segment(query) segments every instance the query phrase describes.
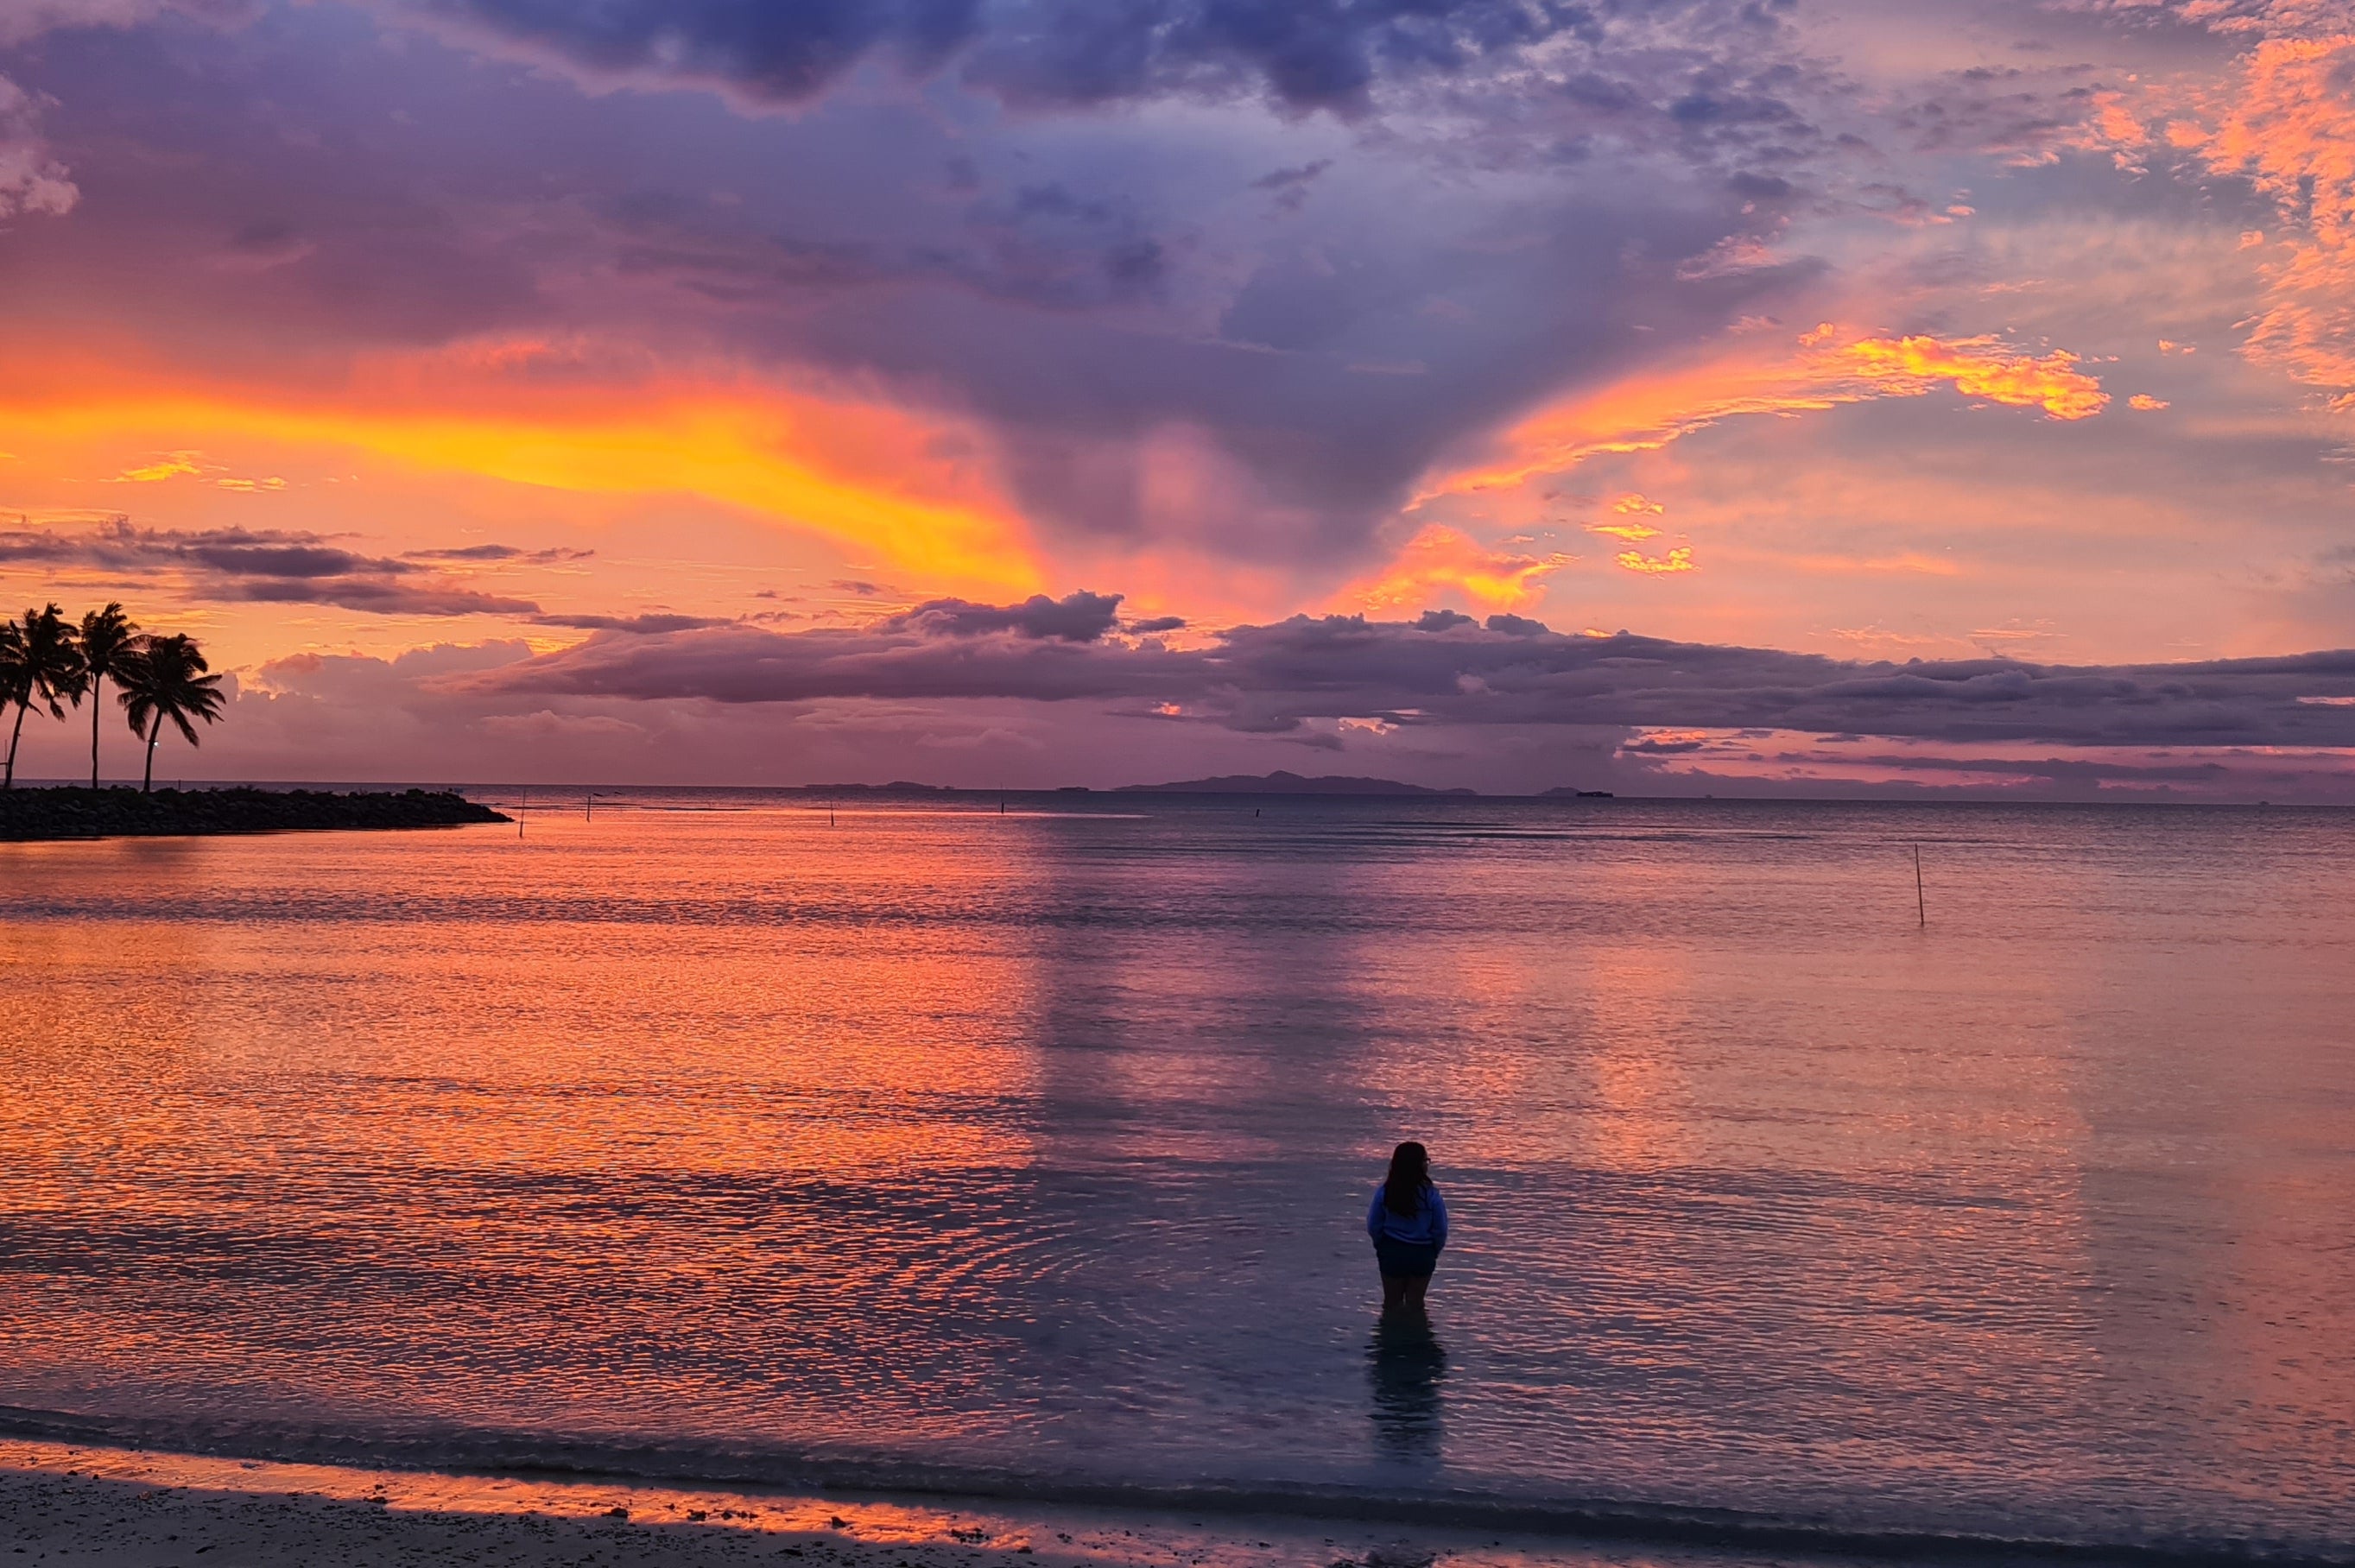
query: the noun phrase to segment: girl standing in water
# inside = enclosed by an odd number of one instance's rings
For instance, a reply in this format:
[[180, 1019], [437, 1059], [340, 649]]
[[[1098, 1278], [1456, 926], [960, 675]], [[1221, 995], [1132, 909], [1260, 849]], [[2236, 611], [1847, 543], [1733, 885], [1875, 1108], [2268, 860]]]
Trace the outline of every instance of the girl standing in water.
[[1427, 1150], [1420, 1142], [1400, 1143], [1392, 1154], [1387, 1177], [1375, 1192], [1367, 1217], [1367, 1230], [1373, 1243], [1383, 1284], [1384, 1309], [1422, 1307], [1429, 1282], [1448, 1234], [1447, 1211], [1439, 1192], [1430, 1179]]

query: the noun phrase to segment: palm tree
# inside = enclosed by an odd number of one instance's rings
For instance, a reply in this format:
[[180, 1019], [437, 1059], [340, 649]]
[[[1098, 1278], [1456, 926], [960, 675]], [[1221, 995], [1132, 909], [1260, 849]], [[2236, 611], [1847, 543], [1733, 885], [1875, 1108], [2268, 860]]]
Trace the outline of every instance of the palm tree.
[[189, 720], [196, 717], [209, 724], [218, 719], [223, 704], [219, 676], [204, 673], [209, 668], [196, 642], [185, 634], [144, 638], [136, 651], [119, 667], [116, 677], [130, 728], [148, 743], [143, 793], [152, 790], [153, 759], [164, 722], [168, 717], [191, 745], [198, 744], [198, 737]]
[[101, 610], [84, 613], [80, 628], [80, 658], [92, 704], [91, 789], [99, 788], [99, 726], [102, 684], [107, 677], [113, 677], [121, 686], [126, 668], [137, 659], [142, 642], [135, 624], [126, 617], [120, 603], [111, 602]]
[[14, 703], [16, 710], [6, 754], [5, 778], [0, 778], [0, 787], [13, 788], [13, 775], [24, 720], [29, 708], [42, 706], [53, 719], [64, 718], [62, 699], [78, 703], [86, 683], [73, 629], [54, 603], [40, 611], [27, 610], [22, 621], [0, 624], [0, 703]]
[[9, 707], [18, 708], [19, 713], [7, 751], [5, 764], [5, 787], [13, 788], [13, 773], [17, 738], [21, 733], [22, 708], [31, 700], [31, 670], [22, 628], [14, 621], [0, 622], [0, 711]]

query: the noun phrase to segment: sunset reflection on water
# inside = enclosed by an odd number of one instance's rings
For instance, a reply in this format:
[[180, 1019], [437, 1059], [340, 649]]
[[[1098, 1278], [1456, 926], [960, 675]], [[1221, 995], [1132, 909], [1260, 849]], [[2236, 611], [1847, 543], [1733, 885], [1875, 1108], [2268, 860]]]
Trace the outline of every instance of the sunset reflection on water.
[[[428, 1461], [485, 1444], [659, 1445], [677, 1467], [832, 1464], [880, 1484], [912, 1467], [1140, 1483], [1208, 1478], [1669, 1503], [1891, 1526], [2083, 1537], [2339, 1540], [2350, 1499], [2355, 1268], [2335, 1221], [2355, 1198], [2350, 1144], [2355, 824], [2327, 815], [1467, 803], [1141, 805], [1126, 811], [812, 810], [652, 795], [507, 831], [0, 847], [11, 901], [0, 934], [11, 1040], [0, 1072], [0, 1208], [10, 1309], [0, 1320], [0, 1403], [117, 1420], [143, 1439], [232, 1445], [237, 1431]], [[1380, 1327], [1360, 1216], [1391, 1140], [1429, 1141], [1459, 1228], [1433, 1294], [1434, 1338]], [[1929, 844], [1934, 920], [1918, 930], [1902, 848]]]

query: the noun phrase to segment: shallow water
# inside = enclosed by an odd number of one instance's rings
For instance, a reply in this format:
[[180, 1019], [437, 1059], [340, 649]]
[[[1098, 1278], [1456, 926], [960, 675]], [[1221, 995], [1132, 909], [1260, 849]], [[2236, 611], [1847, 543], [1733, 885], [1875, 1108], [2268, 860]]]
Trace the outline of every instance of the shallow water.
[[[1700, 1511], [1845, 1530], [2355, 1551], [2355, 816], [2271, 810], [1480, 801], [958, 800], [814, 811], [799, 797], [642, 793], [507, 829], [1, 847], [0, 1403], [101, 1419], [143, 1441], [490, 1464], [533, 1457], [691, 1475], [1109, 1488], [1196, 1486]], [[1378, 1326], [1361, 1213], [1389, 1144], [1427, 1140], [1456, 1222], [1425, 1332]], [[1920, 843], [1930, 921], [1917, 923], [1912, 846]]]

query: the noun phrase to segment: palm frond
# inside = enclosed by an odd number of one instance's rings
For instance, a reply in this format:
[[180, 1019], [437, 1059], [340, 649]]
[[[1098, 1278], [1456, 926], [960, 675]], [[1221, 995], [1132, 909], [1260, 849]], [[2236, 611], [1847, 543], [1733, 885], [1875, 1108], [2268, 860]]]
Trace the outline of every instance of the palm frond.
[[205, 673], [209, 667], [196, 642], [183, 634], [146, 638], [117, 668], [114, 676], [129, 727], [144, 739], [153, 734], [161, 720], [168, 720], [190, 744], [200, 743], [192, 719], [211, 724], [219, 719], [225, 700], [218, 688], [222, 677]]
[[144, 642], [136, 624], [128, 618], [120, 603], [111, 602], [101, 610], [85, 613], [81, 619], [77, 637], [81, 662], [87, 674], [93, 679], [118, 679], [121, 670], [137, 658]]
[[78, 704], [87, 687], [87, 676], [74, 628], [53, 602], [42, 609], [29, 609], [13, 628], [26, 667], [26, 688], [18, 700], [47, 712], [51, 718], [62, 718], [66, 700]]

